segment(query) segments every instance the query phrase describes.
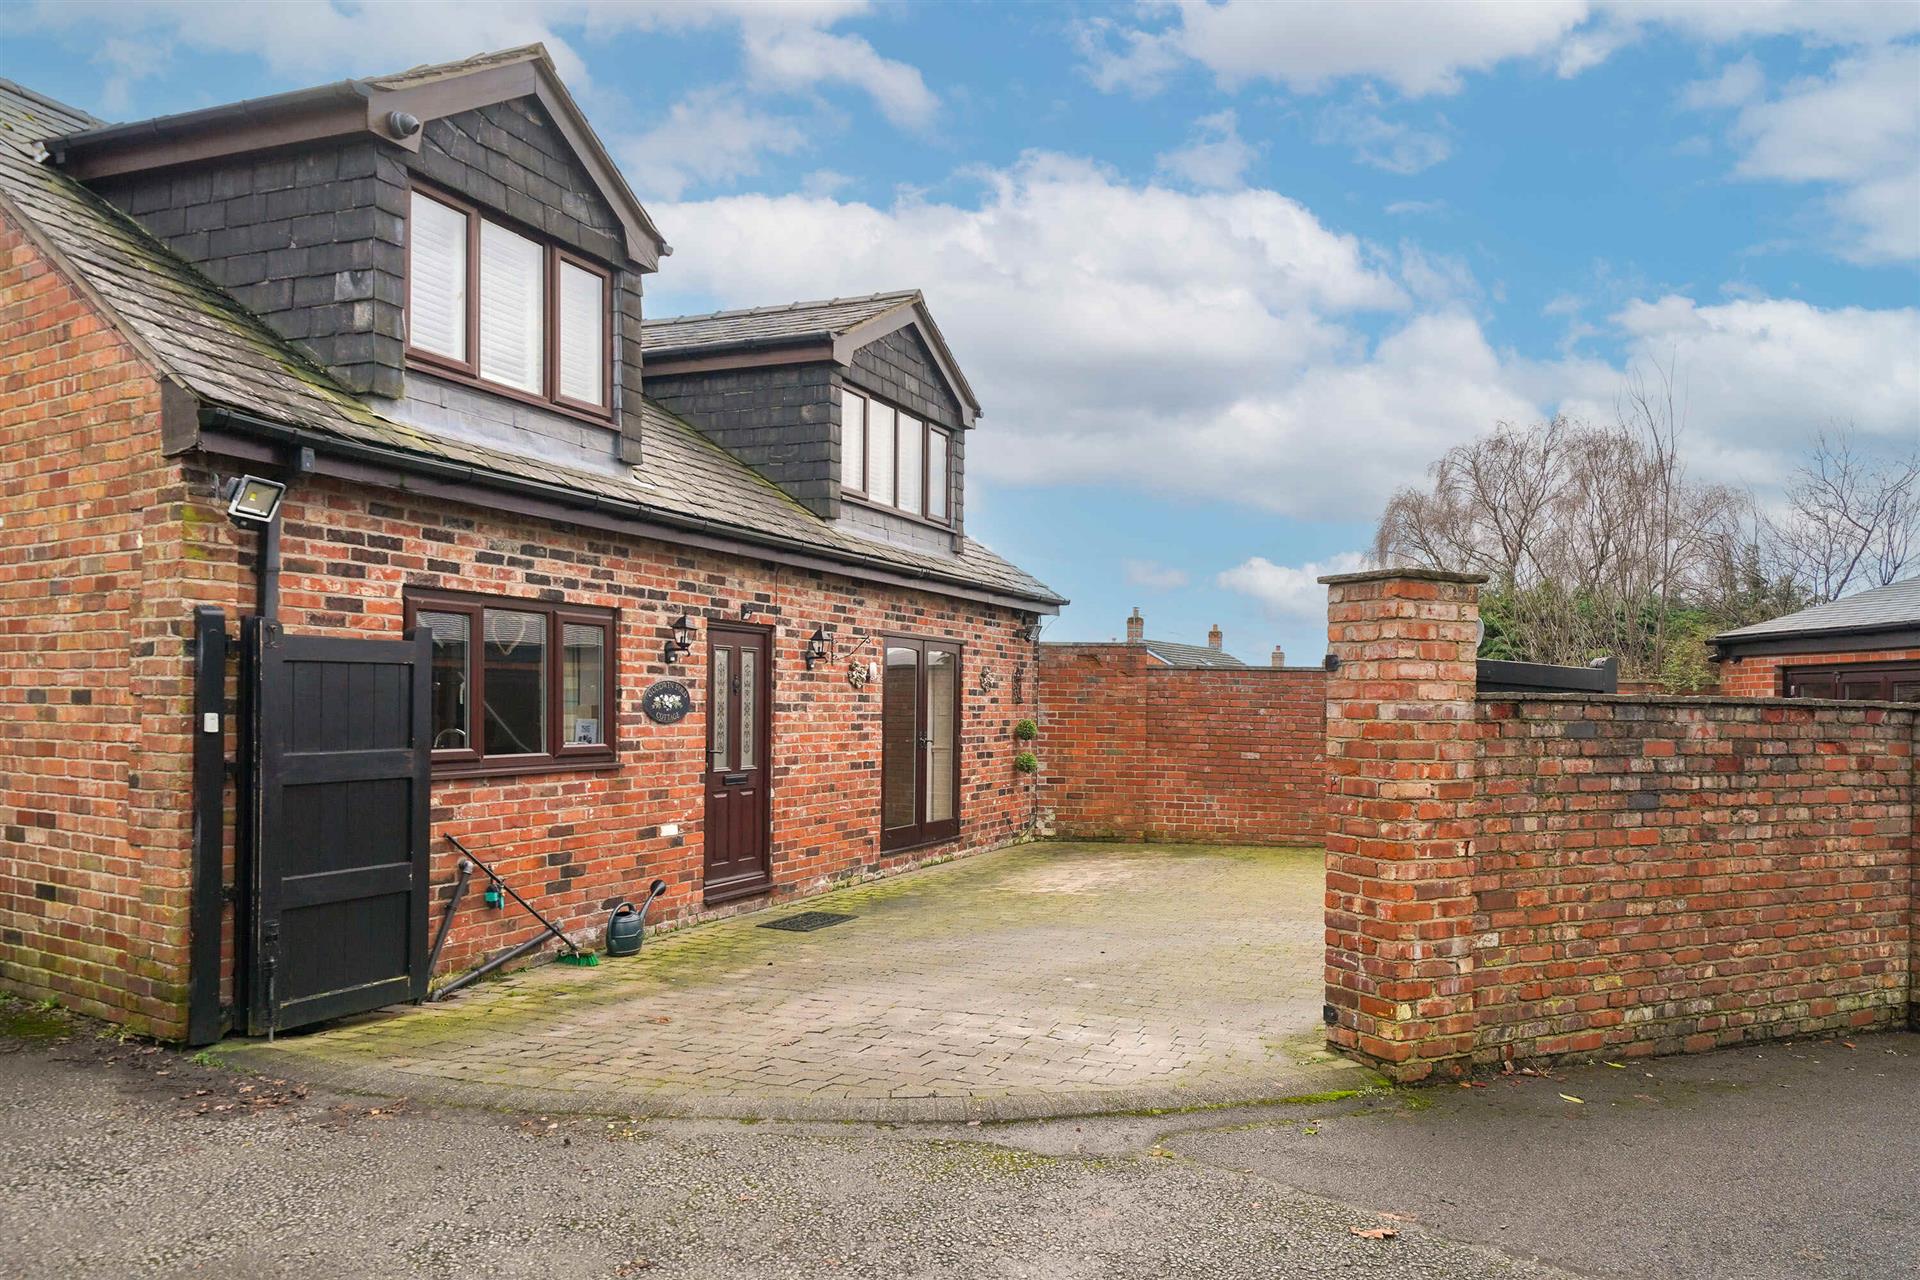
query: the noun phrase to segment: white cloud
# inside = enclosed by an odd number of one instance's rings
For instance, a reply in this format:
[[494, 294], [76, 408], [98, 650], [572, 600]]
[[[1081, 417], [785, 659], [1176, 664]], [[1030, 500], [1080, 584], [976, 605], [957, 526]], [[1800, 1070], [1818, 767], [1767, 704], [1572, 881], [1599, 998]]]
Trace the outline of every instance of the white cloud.
[[[1629, 363], [1647, 371], [1656, 366], [1673, 368], [1688, 422], [1689, 442], [1703, 468], [1716, 479], [1768, 484], [1779, 480], [1816, 430], [1836, 422], [1849, 423], [1866, 439], [1903, 451], [1920, 442], [1920, 309], [1819, 308], [1797, 300], [1743, 298], [1709, 306], [1680, 295], [1626, 304], [1610, 321], [1624, 341]], [[1620, 388], [1620, 375], [1606, 365], [1563, 363], [1517, 373], [1519, 384], [1554, 398], [1572, 414], [1610, 421]]]
[[[175, 46], [258, 57], [275, 71], [289, 76], [370, 75], [527, 43], [544, 42], [574, 93], [586, 96], [594, 87], [582, 50], [631, 31], [736, 30], [749, 72], [764, 87], [800, 92], [830, 83], [861, 89], [893, 122], [919, 128], [931, 119], [938, 102], [914, 67], [882, 56], [862, 37], [832, 32], [830, 27], [871, 10], [870, 0], [700, 0], [320, 0], [275, 4], [249, 0], [150, 0], [133, 6], [122, 0], [39, 0], [13, 21], [91, 39], [97, 30], [111, 29], [118, 39], [165, 51]], [[151, 67], [122, 67], [109, 91], [121, 93]]]
[[1720, 109], [1738, 107], [1757, 97], [1765, 87], [1765, 75], [1757, 60], [1750, 55], [1725, 66], [1717, 76], [1690, 84], [1682, 91], [1681, 100], [1683, 106], [1693, 109]]
[[1417, 173], [1444, 161], [1451, 153], [1451, 143], [1444, 134], [1389, 119], [1378, 108], [1378, 99], [1365, 93], [1359, 101], [1333, 106], [1322, 112], [1316, 122], [1315, 141], [1323, 145], [1338, 145], [1350, 148], [1356, 161], [1389, 172], [1405, 175]]
[[1838, 248], [1844, 256], [1864, 262], [1911, 260], [1920, 256], [1920, 87], [1920, 46], [1902, 44], [1839, 59], [1826, 76], [1795, 81], [1769, 100], [1749, 102], [1741, 111], [1732, 131], [1743, 152], [1735, 172], [1747, 178], [1830, 185], [1834, 189], [1829, 201], [1838, 229]]
[[1174, 14], [1174, 22], [1161, 28], [1105, 29], [1090, 43], [1090, 75], [1103, 88], [1151, 89], [1185, 59], [1199, 63], [1229, 87], [1260, 79], [1276, 81], [1296, 92], [1313, 93], [1349, 77], [1380, 79], [1411, 95], [1453, 92], [1466, 72], [1487, 69], [1510, 57], [1540, 55], [1551, 48], [1586, 17], [1585, 0], [1541, 0], [1528, 4], [1447, 0], [1379, 0], [1372, 4], [1296, 0], [1283, 4], [1230, 0], [1223, 4], [1181, 0], [1176, 5], [1154, 7]]
[[723, 86], [697, 91], [672, 106], [665, 119], [647, 133], [614, 144], [628, 178], [645, 199], [678, 199], [690, 185], [727, 182], [757, 174], [763, 154], [791, 155], [805, 147], [809, 137], [797, 122], [764, 114], [747, 104], [740, 95]]
[[1224, 0], [1169, 0], [1141, 6], [1143, 20], [1133, 27], [1107, 20], [1083, 25], [1080, 35], [1089, 76], [1099, 88], [1147, 93], [1160, 88], [1185, 66], [1198, 65], [1230, 89], [1255, 79], [1276, 82], [1297, 93], [1319, 93], [1348, 78], [1378, 81], [1412, 97], [1456, 92], [1467, 77], [1513, 60], [1534, 60], [1566, 77], [1590, 69], [1656, 27], [1711, 45], [1770, 36], [1794, 36], [1813, 43], [1867, 44], [1904, 37], [1920, 30], [1920, 7], [1897, 0], [1533, 0], [1379, 0], [1363, 5], [1344, 0]]
[[1389, 203], [1384, 208], [1385, 213], [1395, 216], [1416, 216], [1440, 214], [1446, 212], [1450, 205], [1444, 200], [1408, 200]]
[[1264, 557], [1255, 556], [1217, 575], [1216, 584], [1220, 587], [1256, 599], [1269, 618], [1298, 621], [1323, 621], [1326, 614], [1327, 588], [1318, 582], [1320, 576], [1359, 571], [1369, 566], [1368, 558], [1360, 552], [1343, 552], [1321, 561], [1292, 566], [1276, 564]]
[[1246, 171], [1256, 157], [1256, 148], [1244, 141], [1238, 133], [1236, 113], [1230, 109], [1198, 119], [1187, 146], [1157, 156], [1156, 165], [1158, 172], [1201, 188], [1227, 190], [1243, 187]]
[[931, 123], [939, 104], [915, 67], [880, 56], [869, 42], [858, 36], [835, 34], [813, 28], [782, 25], [767, 27], [749, 24], [744, 32], [748, 75], [773, 86], [797, 90], [828, 83], [845, 84], [866, 92], [893, 124], [920, 129]]
[[1127, 560], [1123, 565], [1126, 583], [1157, 591], [1172, 590], [1187, 586], [1191, 579], [1185, 570], [1161, 565], [1151, 560]]
[[[1462, 265], [1409, 244], [1389, 253], [1331, 229], [1300, 205], [1272, 191], [1190, 192], [1128, 182], [1086, 161], [1035, 153], [1008, 169], [978, 172], [978, 194], [940, 201], [907, 195], [886, 206], [805, 196], [743, 195], [660, 208], [675, 233], [677, 255], [649, 290], [658, 313], [920, 286], [987, 407], [969, 450], [970, 470], [993, 483], [1120, 484], [1305, 517], [1369, 518], [1394, 486], [1415, 482], [1439, 453], [1503, 420], [1530, 421], [1564, 407], [1610, 422], [1625, 364], [1571, 354], [1534, 361], [1495, 348], [1462, 300], [1476, 293]], [[1891, 440], [1920, 438], [1920, 310], [1825, 309], [1792, 300], [1736, 299], [1710, 304], [1656, 297], [1614, 303], [1583, 332], [1606, 337], [1636, 363], [1675, 363], [1689, 400], [1689, 442], [1706, 474], [1766, 483], [1785, 470], [1810, 431], [1837, 418]], [[1554, 313], [1578, 321], [1581, 304], [1568, 299]]]

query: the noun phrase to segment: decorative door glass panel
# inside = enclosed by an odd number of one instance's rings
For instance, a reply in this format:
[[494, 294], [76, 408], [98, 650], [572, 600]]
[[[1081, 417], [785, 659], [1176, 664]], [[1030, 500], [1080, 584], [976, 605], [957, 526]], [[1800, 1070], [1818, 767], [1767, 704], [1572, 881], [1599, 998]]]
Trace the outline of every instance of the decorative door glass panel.
[[757, 664], [757, 651], [743, 647], [739, 652], [740, 662], [738, 728], [738, 767], [744, 771], [757, 767], [757, 753], [756, 728], [758, 679]]
[[711, 691], [709, 698], [709, 713], [712, 727], [711, 733], [712, 769], [719, 771], [732, 769], [732, 700], [729, 695], [732, 681], [731, 659], [732, 651], [726, 648], [716, 648], [712, 655]]

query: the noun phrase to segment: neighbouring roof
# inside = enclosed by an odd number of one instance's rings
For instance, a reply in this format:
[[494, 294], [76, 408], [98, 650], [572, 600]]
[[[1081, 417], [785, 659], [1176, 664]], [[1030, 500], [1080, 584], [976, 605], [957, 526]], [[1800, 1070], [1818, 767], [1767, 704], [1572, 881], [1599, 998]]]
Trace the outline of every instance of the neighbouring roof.
[[[645, 272], [672, 251], [565, 87], [545, 47], [537, 43], [445, 63], [420, 66], [390, 75], [347, 80], [140, 121], [108, 124], [83, 116], [77, 126], [41, 135], [57, 164], [83, 179], [186, 163], [330, 137], [367, 133], [395, 146], [418, 151], [422, 141], [418, 123], [517, 98], [537, 97], [622, 225], [627, 254]], [[396, 130], [393, 121], [408, 115], [417, 122], [411, 133]]]
[[164, 378], [208, 408], [228, 411], [246, 422], [302, 433], [404, 469], [458, 474], [469, 483], [543, 494], [553, 501], [800, 553], [858, 571], [861, 567], [1051, 607], [1065, 603], [1054, 591], [970, 538], [953, 557], [870, 541], [824, 521], [652, 400], [643, 403], [641, 467], [593, 471], [552, 465], [533, 457], [442, 437], [378, 414], [141, 227], [73, 178], [42, 162], [40, 140], [98, 124], [84, 113], [0, 79], [0, 206], [87, 291]]
[[1172, 666], [1194, 668], [1245, 668], [1246, 664], [1232, 655], [1205, 645], [1196, 645], [1147, 639], [1137, 642], [1162, 661]]
[[819, 300], [681, 316], [642, 319], [642, 346], [649, 363], [662, 367], [684, 359], [817, 346], [821, 357], [847, 363], [857, 348], [908, 324], [915, 325], [967, 412], [968, 422], [979, 412], [979, 404], [927, 308], [919, 290], [899, 290], [854, 297]]
[[1920, 627], [1920, 576], [1838, 599], [1774, 619], [1721, 633], [1712, 638], [1717, 645], [1737, 644], [1748, 641], [1841, 635]]
[[868, 320], [922, 300], [917, 289], [870, 294], [863, 296], [721, 311], [695, 315], [643, 319], [642, 331], [643, 347], [647, 354], [731, 348], [760, 344], [840, 337]]

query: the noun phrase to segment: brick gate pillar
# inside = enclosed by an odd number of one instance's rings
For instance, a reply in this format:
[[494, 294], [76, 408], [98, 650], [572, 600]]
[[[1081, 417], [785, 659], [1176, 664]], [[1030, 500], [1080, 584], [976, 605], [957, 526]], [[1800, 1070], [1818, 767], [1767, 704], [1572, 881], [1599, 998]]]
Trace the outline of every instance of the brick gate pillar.
[[1473, 1048], [1471, 816], [1475, 784], [1475, 699], [1480, 576], [1418, 569], [1393, 569], [1320, 578], [1329, 588], [1329, 666], [1327, 689], [1328, 828], [1326, 835], [1327, 994], [1330, 1043], [1405, 1081], [1464, 1066]]

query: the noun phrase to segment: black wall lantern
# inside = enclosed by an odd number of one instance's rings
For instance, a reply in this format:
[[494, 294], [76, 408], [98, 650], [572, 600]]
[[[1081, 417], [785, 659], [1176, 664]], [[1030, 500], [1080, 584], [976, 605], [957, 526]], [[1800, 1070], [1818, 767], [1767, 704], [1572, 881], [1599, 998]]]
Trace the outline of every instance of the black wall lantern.
[[690, 616], [684, 613], [671, 624], [671, 633], [663, 648], [662, 661], [666, 663], [672, 663], [691, 650], [693, 625]]
[[812, 670], [816, 663], [826, 660], [830, 654], [827, 638], [822, 628], [817, 628], [807, 641], [804, 657], [807, 669]]

